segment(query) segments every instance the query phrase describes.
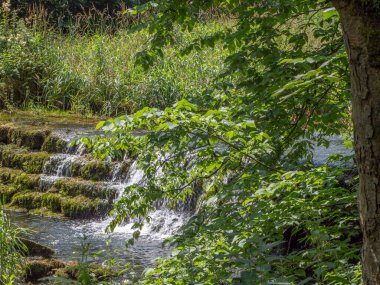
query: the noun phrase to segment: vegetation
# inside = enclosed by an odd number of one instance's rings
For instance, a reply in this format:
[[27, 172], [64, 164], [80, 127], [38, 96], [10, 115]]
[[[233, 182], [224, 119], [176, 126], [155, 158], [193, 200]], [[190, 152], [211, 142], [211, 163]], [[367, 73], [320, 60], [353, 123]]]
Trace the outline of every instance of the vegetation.
[[6, 285], [11, 285], [18, 281], [22, 275], [23, 269], [24, 269], [23, 264], [22, 257], [18, 250], [19, 247], [22, 246], [18, 238], [19, 233], [20, 235], [20, 230], [12, 227], [10, 221], [6, 215], [2, 207], [1, 206], [0, 213], [0, 283]]
[[[138, 61], [143, 67], [155, 66], [154, 60], [161, 57], [163, 48], [172, 43], [176, 21], [183, 29], [192, 30], [198, 14], [216, 3], [227, 13], [231, 13], [238, 19], [236, 25], [206, 37], [201, 35], [182, 50], [184, 54], [190, 53], [198, 47], [205, 48], [221, 43], [231, 51], [225, 59], [226, 66], [209, 92], [204, 94], [202, 103], [184, 99], [163, 110], [147, 107], [131, 115], [101, 123], [97, 126], [114, 135], [96, 139], [92, 144], [99, 157], [117, 156], [122, 148], [137, 156], [147, 178], [145, 185], [133, 185], [127, 188], [114, 210], [116, 217], [109, 230], [130, 217], [146, 217], [147, 222], [156, 200], [166, 197], [174, 206], [192, 195], [201, 183], [204, 197], [195, 216], [171, 242], [176, 248], [170, 257], [159, 261], [157, 267], [146, 271], [146, 278], [142, 284], [351, 284], [361, 283], [359, 256], [361, 240], [356, 198], [357, 179], [355, 171], [350, 174], [350, 157], [335, 156], [318, 167], [313, 160], [313, 149], [318, 145], [329, 145], [329, 136], [345, 134], [350, 138], [349, 119], [350, 109], [348, 64], [339, 27], [339, 19], [335, 10], [325, 2], [279, 1], [234, 1], [198, 2], [188, 5], [174, 0], [159, 3], [156, 13], [145, 24], [153, 34], [152, 45], [139, 54]], [[143, 128], [149, 131], [144, 137], [134, 137], [129, 131]], [[141, 218], [135, 225], [137, 238], [142, 225]]]
[[[97, 158], [121, 160], [126, 155], [136, 158], [144, 174], [144, 183], [127, 186], [112, 212], [113, 220], [107, 229], [111, 231], [118, 225], [133, 220], [135, 232], [129, 243], [133, 245], [158, 202], [165, 200], [173, 209], [188, 199], [200, 196], [195, 214], [181, 230], [167, 241], [174, 249], [170, 256], [159, 259], [153, 268], [146, 269], [142, 284], [361, 284], [362, 272], [360, 257], [363, 235], [360, 229], [357, 195], [360, 174], [362, 193], [376, 191], [377, 181], [376, 150], [367, 164], [363, 161], [368, 149], [377, 149], [372, 139], [377, 128], [372, 120], [377, 100], [362, 101], [377, 90], [377, 81], [369, 86], [359, 75], [353, 89], [355, 98], [362, 98], [356, 117], [363, 149], [358, 173], [353, 155], [334, 154], [328, 160], [316, 161], [316, 147], [331, 145], [331, 137], [337, 136], [344, 139], [348, 149], [352, 148], [351, 100], [349, 67], [337, 9], [347, 22], [342, 28], [349, 32], [353, 29], [348, 14], [356, 19], [374, 15], [363, 8], [363, 1], [258, 1], [219, 0], [215, 1], [163, 1], [144, 3], [121, 14], [111, 8], [107, 13], [89, 9], [89, 1], [84, 1], [84, 11], [79, 13], [77, 4], [67, 1], [65, 12], [52, 1], [42, 1], [36, 17], [30, 20], [23, 10], [13, 11], [6, 1], [1, 13], [0, 37], [0, 107], [12, 112], [16, 109], [64, 111], [89, 115], [119, 116], [97, 124], [107, 135], [82, 139]], [[71, 218], [91, 217], [108, 210], [115, 193], [106, 191], [96, 182], [110, 176], [112, 164], [97, 160], [74, 163], [70, 170], [72, 175], [81, 178], [57, 180], [45, 194], [34, 191], [36, 174], [41, 172], [51, 152], [62, 152], [63, 143], [44, 130], [24, 130], [7, 125], [0, 128], [0, 161], [2, 166], [18, 169], [4, 172], [0, 177], [9, 187], [0, 187], [0, 193], [8, 204], [40, 212], [55, 212]], [[365, 55], [360, 74], [377, 75], [378, 49], [354, 47]], [[377, 227], [364, 231], [365, 241], [376, 241]], [[372, 266], [364, 265], [364, 284], [376, 284], [369, 273]], [[356, 25], [363, 28], [379, 22], [361, 19]], [[47, 19], [44, 8], [58, 16], [57, 22]], [[83, 284], [93, 282], [84, 266]], [[378, 35], [372, 31], [367, 38], [376, 42]], [[353, 32], [348, 47], [357, 42]], [[135, 136], [137, 130], [144, 130], [144, 135]], [[365, 224], [371, 226], [376, 219], [369, 219]], [[74, 275], [62, 269], [63, 276]], [[106, 0], [95, 4], [104, 7]], [[210, 12], [217, 7], [217, 16]], [[375, 15], [378, 7], [371, 6]], [[127, 172], [129, 160], [124, 166]]]
[[110, 176], [114, 163], [97, 160], [90, 157], [84, 157], [83, 160], [72, 164], [70, 169], [71, 177], [58, 179], [51, 183], [44, 184], [41, 178], [44, 169], [52, 154], [67, 148], [68, 142], [59, 138], [48, 128], [21, 126], [15, 126], [11, 124], [0, 125], [0, 199], [7, 208], [28, 210], [36, 214], [48, 216], [65, 217], [76, 219], [81, 219], [105, 216], [110, 209], [116, 197], [116, 189], [109, 188], [103, 182], [93, 182]]
[[[0, 68], [0, 106], [11, 110], [16, 107], [21, 108], [45, 108], [53, 110], [68, 110], [82, 114], [112, 115], [135, 111], [145, 106], [164, 108], [185, 97], [203, 101], [200, 94], [212, 84], [212, 80], [221, 69], [223, 65], [221, 58], [226, 52], [221, 49], [217, 54], [211, 49], [180, 59], [175, 56], [183, 46], [190, 42], [194, 35], [180, 30], [176, 32], [175, 45], [164, 50], [168, 60], [163, 61], [148, 72], [134, 65], [134, 55], [150, 42], [146, 31], [130, 35], [125, 29], [120, 29], [113, 34], [101, 30], [88, 34], [81, 35], [82, 27], [63, 35], [55, 30], [35, 26], [29, 27], [10, 12], [2, 12], [0, 24], [0, 55], [1, 59]], [[197, 26], [197, 33], [206, 35], [215, 31], [228, 24], [221, 21]]]

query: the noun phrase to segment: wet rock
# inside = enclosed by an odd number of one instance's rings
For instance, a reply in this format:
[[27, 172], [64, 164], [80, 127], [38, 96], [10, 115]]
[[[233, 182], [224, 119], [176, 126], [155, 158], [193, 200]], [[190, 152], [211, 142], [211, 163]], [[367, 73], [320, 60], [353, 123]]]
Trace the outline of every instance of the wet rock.
[[49, 135], [45, 140], [41, 148], [42, 151], [45, 151], [51, 153], [60, 153], [64, 152], [67, 147], [67, 142], [56, 136], [52, 135]]
[[0, 201], [6, 204], [11, 202], [12, 197], [17, 193], [17, 191], [13, 186], [5, 185], [0, 185]]
[[11, 143], [16, 145], [20, 147], [25, 146], [33, 150], [40, 150], [46, 138], [50, 133], [50, 130], [44, 129], [30, 129], [30, 127], [26, 128], [10, 128], [8, 132], [8, 143]]
[[0, 168], [0, 183], [11, 184], [17, 188], [18, 190], [23, 189], [36, 189], [39, 187], [40, 175], [36, 174], [28, 174], [22, 171], [23, 170], [1, 167]]
[[99, 199], [91, 199], [81, 195], [71, 198], [66, 198], [62, 200], [61, 207], [63, 215], [66, 217], [74, 219], [81, 219], [93, 217], [98, 217], [103, 215], [110, 209], [110, 205]]
[[21, 243], [25, 246], [24, 247], [20, 249], [26, 256], [37, 256], [46, 258], [50, 258], [55, 254], [54, 250], [49, 247], [40, 244], [31, 240], [24, 238], [20, 238]]
[[42, 173], [44, 165], [49, 158], [49, 154], [46, 152], [32, 152], [27, 148], [23, 147], [21, 148], [15, 145], [11, 144], [9, 145], [0, 145], [0, 160], [1, 166], [5, 167], [21, 169], [28, 173], [33, 174], [37, 174]]
[[28, 281], [35, 281], [45, 277], [52, 276], [58, 269], [63, 268], [65, 267], [65, 263], [56, 259], [50, 259], [52, 258], [47, 259], [40, 257], [35, 257], [31, 258], [27, 258], [26, 263], [27, 266], [25, 279]]
[[106, 163], [107, 162], [94, 160], [87, 163], [81, 167], [80, 172], [80, 176], [84, 178], [85, 179], [97, 181], [106, 180], [110, 178], [111, 171], [110, 166]]

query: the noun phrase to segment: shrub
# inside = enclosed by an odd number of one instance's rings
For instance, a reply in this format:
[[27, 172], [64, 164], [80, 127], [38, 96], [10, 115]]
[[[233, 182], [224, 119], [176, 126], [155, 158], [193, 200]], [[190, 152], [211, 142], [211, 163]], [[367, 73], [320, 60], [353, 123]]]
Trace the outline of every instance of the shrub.
[[43, 58], [41, 42], [41, 38], [26, 27], [21, 20], [19, 20], [12, 14], [0, 11], [0, 55], [1, 59], [0, 64], [0, 108], [8, 107], [13, 105], [20, 106], [24, 105], [31, 100], [36, 103], [42, 103], [43, 101], [40, 79], [44, 77], [46, 71], [46, 67]]

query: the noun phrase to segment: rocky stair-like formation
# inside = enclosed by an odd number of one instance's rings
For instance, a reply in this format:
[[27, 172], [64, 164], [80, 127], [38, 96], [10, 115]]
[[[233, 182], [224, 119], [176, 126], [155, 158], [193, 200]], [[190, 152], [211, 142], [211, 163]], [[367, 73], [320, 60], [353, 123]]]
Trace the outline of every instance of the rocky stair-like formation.
[[69, 147], [69, 142], [61, 138], [51, 129], [32, 126], [26, 126], [18, 127], [12, 124], [0, 122], [0, 198], [9, 209], [21, 209], [44, 215], [60, 216], [74, 219], [81, 218], [92, 218], [104, 216], [109, 212], [122, 187], [121, 180], [125, 178], [131, 165], [129, 161], [119, 162], [107, 162], [94, 159], [83, 150], [79, 151]]

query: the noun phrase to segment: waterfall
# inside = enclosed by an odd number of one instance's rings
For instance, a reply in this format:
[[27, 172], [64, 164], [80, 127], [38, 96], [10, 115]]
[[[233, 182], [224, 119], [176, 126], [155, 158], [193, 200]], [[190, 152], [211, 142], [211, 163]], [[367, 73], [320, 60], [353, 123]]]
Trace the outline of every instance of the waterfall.
[[[60, 153], [52, 155], [45, 165], [43, 175], [40, 180], [40, 190], [45, 192], [51, 188], [57, 180], [75, 177], [75, 169], [84, 165], [91, 159], [85, 146], [81, 145], [73, 147], [69, 143], [64, 153]], [[163, 201], [156, 206], [155, 210], [149, 214], [150, 222], [145, 224], [141, 232], [142, 235], [153, 240], [159, 240], [173, 235], [183, 224], [187, 222], [191, 215], [187, 207], [182, 206], [177, 209], [171, 209], [167, 207], [167, 203]], [[136, 184], [141, 184], [144, 174], [142, 170], [138, 168], [137, 160], [130, 162], [126, 156], [122, 162], [105, 162], [112, 164], [112, 168], [108, 178], [97, 182], [102, 184], [104, 188], [116, 190], [117, 194], [114, 202], [120, 199], [126, 187]], [[103, 232], [106, 227], [111, 221], [113, 217], [109, 217], [99, 221], [92, 221], [82, 226], [98, 232]], [[119, 234], [123, 234], [127, 236], [134, 232], [132, 221], [116, 227], [115, 232]], [[126, 169], [122, 167], [123, 163], [130, 164], [128, 171], [125, 174]]]

